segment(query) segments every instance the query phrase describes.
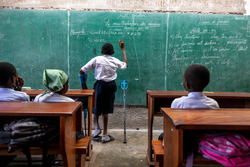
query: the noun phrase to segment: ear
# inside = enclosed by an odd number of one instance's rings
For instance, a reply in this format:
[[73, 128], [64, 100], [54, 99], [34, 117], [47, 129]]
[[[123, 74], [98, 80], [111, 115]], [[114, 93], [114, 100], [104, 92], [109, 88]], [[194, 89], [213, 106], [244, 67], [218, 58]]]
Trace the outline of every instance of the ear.
[[184, 81], [183, 82], [183, 86], [185, 89], [185, 90], [189, 91], [190, 89], [190, 84], [188, 82]]
[[186, 82], [186, 85], [189, 91], [191, 88], [191, 86], [189, 82]]

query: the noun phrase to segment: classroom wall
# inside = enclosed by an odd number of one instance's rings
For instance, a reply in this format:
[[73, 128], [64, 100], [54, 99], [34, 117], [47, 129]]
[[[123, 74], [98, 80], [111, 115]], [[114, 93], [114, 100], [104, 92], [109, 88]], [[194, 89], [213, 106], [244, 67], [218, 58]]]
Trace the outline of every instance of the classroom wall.
[[[51, 10], [49, 9], [58, 10], [86, 10], [97, 11], [101, 10], [110, 11], [125, 11], [154, 12], [191, 13], [206, 13], [229, 14], [245, 14], [250, 15], [250, 4], [249, 0], [185, 0], [20, 0], [0, 0], [0, 8], [17, 9], [42, 9]], [[147, 129], [147, 109], [144, 107], [138, 107], [126, 106], [127, 116], [127, 129]], [[116, 106], [115, 113], [111, 115], [109, 126], [112, 129], [123, 128], [123, 106]], [[154, 130], [160, 129], [161, 131], [163, 124], [162, 118], [156, 117], [154, 121]], [[2, 59], [0, 55], [0, 61]]]
[[245, 4], [246, 14], [246, 15], [250, 15], [250, 0], [247, 0]]
[[246, 0], [191, 0], [193, 1], [187, 0], [21, 0], [23, 1], [17, 0], [0, 0], [0, 7], [11, 8], [50, 9], [88, 10], [111, 10], [111, 11], [115, 10], [122, 11], [152, 11], [165, 12], [167, 11], [172, 12], [207, 13], [237, 14], [245, 14], [246, 12], [245, 5], [246, 7]]

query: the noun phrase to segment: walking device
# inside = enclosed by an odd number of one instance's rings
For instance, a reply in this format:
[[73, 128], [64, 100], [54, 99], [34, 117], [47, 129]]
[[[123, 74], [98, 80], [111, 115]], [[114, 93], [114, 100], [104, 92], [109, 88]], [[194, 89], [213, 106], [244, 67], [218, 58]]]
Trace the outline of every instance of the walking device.
[[[84, 97], [85, 98], [81, 98], [80, 101], [82, 102], [84, 113], [84, 122], [85, 132], [85, 136], [87, 136], [86, 127], [87, 111], [88, 111], [87, 107], [88, 103], [88, 98]], [[87, 89], [86, 80], [87, 82], [87, 74], [83, 74], [83, 75], [78, 74], [80, 81], [80, 82], [82, 89]]]
[[126, 143], [126, 117], [125, 104], [126, 98], [125, 94], [125, 90], [128, 88], [128, 84], [127, 81], [123, 80], [121, 83], [121, 87], [123, 90], [123, 95], [124, 109], [124, 142], [122, 143]]

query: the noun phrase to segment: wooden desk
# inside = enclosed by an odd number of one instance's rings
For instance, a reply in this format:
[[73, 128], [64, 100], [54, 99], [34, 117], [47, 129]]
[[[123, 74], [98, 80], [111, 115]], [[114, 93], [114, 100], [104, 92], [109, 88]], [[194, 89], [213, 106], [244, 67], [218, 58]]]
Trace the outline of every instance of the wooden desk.
[[161, 110], [164, 116], [164, 146], [165, 144], [164, 151], [164, 167], [178, 167], [182, 166], [184, 158], [183, 157], [183, 144], [184, 138], [183, 134], [185, 130], [245, 130], [250, 130], [250, 109], [227, 109], [223, 108], [219, 109], [192, 109], [194, 110], [188, 109], [180, 109], [162, 108]]
[[[66, 96], [73, 98], [78, 97], [80, 97], [93, 96], [94, 90], [92, 89], [69, 89], [66, 94]], [[35, 90], [25, 90], [21, 91], [26, 93], [31, 97], [29, 98], [34, 99], [37, 95], [45, 92], [45, 90], [37, 90], [33, 89]]]
[[[87, 95], [88, 99], [88, 136], [92, 136], [92, 108], [94, 107], [95, 91], [92, 89], [69, 89], [66, 94], [66, 96], [73, 98], [86, 97]], [[45, 92], [45, 90], [24, 90], [26, 91], [21, 91], [26, 93], [31, 97], [29, 98], [34, 99], [37, 95]], [[92, 149], [92, 144], [90, 139], [88, 150], [88, 154], [87, 159], [89, 160], [91, 159]], [[79, 119], [82, 118], [81, 116]]]
[[[85, 97], [87, 96], [88, 98], [88, 127], [92, 127], [92, 109], [94, 105], [94, 90], [92, 89], [69, 89], [65, 95], [72, 98]], [[26, 91], [21, 91], [26, 93], [31, 97], [29, 98], [34, 99], [37, 95], [45, 92], [45, 90], [24, 90]], [[91, 136], [91, 130], [89, 130], [88, 133], [89, 136]]]
[[[172, 102], [174, 99], [182, 96], [186, 96], [188, 93], [185, 91], [158, 91], [148, 90], [147, 93], [147, 97], [148, 119], [148, 142], [147, 157], [148, 163], [150, 166], [154, 166], [153, 157], [152, 145], [151, 142], [153, 137], [152, 133], [153, 127], [154, 116], [162, 116], [162, 112], [161, 114], [160, 109], [162, 107], [170, 107]], [[205, 95], [216, 100], [221, 108], [250, 108], [250, 93], [240, 92], [207, 92], [209, 93], [205, 93]]]
[[[26, 116], [31, 117], [35, 116], [36, 117], [60, 117], [60, 141], [59, 150], [61, 153], [63, 158], [64, 166], [71, 167], [76, 166], [76, 156], [75, 152], [76, 152], [75, 148], [76, 142], [76, 131], [82, 130], [82, 125], [81, 121], [82, 115], [82, 106], [80, 102], [70, 103], [71, 102], [65, 103], [36, 103], [8, 102], [0, 102], [0, 121], [2, 121], [8, 117], [24, 117]], [[8, 155], [7, 150], [1, 149], [0, 151], [0, 155]]]

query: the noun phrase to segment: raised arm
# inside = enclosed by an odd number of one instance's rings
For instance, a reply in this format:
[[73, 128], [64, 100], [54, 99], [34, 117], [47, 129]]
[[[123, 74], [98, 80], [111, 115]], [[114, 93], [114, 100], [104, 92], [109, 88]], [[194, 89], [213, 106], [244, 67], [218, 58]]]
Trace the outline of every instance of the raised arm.
[[125, 62], [128, 67], [127, 58], [127, 57], [125, 49], [125, 45], [123, 41], [121, 40], [119, 40], [119, 45], [122, 51], [123, 55], [123, 62]]

